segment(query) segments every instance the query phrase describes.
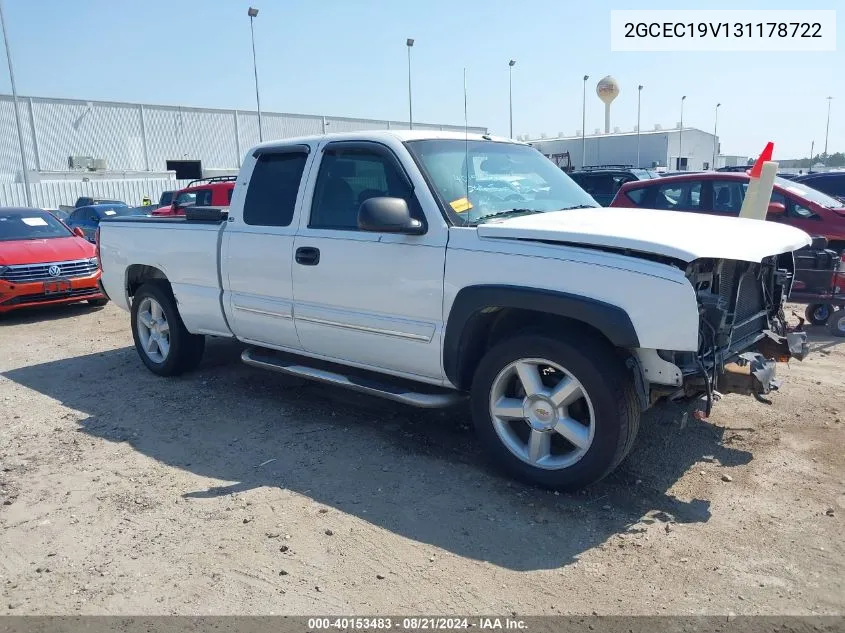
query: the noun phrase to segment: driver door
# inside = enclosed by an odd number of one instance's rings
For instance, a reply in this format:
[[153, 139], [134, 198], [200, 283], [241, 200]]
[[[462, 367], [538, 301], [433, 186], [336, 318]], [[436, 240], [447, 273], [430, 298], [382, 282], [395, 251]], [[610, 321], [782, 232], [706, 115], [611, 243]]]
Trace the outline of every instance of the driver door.
[[[317, 356], [406, 375], [437, 379], [442, 376], [440, 346], [442, 327], [443, 278], [447, 232], [428, 224], [409, 178], [397, 157], [389, 147], [375, 142], [332, 142], [323, 147], [311, 200], [305, 200], [301, 225], [295, 239], [293, 273], [294, 321], [302, 348]], [[360, 231], [357, 224], [358, 209], [365, 199], [382, 196], [404, 198], [414, 216], [426, 226], [426, 234], [414, 235]]]

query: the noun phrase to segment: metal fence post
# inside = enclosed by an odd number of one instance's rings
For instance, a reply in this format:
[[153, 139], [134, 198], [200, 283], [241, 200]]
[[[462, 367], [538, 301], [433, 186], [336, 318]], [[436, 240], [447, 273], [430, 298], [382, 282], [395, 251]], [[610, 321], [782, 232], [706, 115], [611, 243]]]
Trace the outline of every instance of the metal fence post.
[[142, 143], [144, 158], [145, 171], [150, 171], [150, 166], [148, 148], [146, 135], [145, 116], [145, 110], [143, 104], [139, 104], [139, 108], [140, 120]]
[[37, 141], [36, 126], [34, 116], [33, 100], [30, 96], [28, 100], [30, 125], [35, 164], [36, 171], [41, 171], [41, 167], [39, 149]]
[[235, 137], [236, 159], [236, 164], [239, 169], [241, 165], [240, 133], [239, 135], [239, 115], [237, 110], [234, 110], [234, 131]]

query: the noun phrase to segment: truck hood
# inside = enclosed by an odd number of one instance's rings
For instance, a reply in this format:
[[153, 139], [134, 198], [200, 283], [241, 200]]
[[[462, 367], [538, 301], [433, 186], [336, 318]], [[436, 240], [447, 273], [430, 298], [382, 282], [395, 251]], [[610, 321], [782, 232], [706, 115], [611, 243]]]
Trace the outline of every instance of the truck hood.
[[766, 257], [799, 249], [812, 243], [810, 237], [801, 230], [775, 222], [671, 211], [619, 208], [592, 208], [550, 212], [503, 219], [481, 224], [477, 227], [479, 237], [562, 242], [617, 249], [623, 249], [675, 258], [687, 262], [702, 258], [726, 259], [759, 262]]
[[47, 263], [90, 258], [96, 256], [96, 249], [94, 245], [81, 238], [74, 236], [52, 238], [24, 240], [0, 241], [0, 266]]

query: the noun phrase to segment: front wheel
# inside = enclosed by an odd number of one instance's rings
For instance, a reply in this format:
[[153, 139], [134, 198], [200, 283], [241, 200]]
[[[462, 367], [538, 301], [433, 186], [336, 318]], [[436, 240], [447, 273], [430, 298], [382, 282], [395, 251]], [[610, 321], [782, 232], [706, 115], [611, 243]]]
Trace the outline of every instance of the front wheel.
[[825, 325], [833, 312], [833, 307], [829, 304], [820, 303], [808, 305], [805, 311], [805, 317], [812, 325]]
[[600, 480], [619, 464], [631, 448], [638, 428], [640, 411], [632, 382], [621, 359], [610, 344], [589, 335], [564, 339], [532, 334], [517, 336], [496, 345], [483, 358], [475, 374], [472, 389], [472, 407], [475, 426], [482, 443], [495, 463], [517, 478], [546, 487], [565, 490], [576, 490]]
[[131, 313], [131, 323], [136, 349], [143, 363], [154, 373], [161, 376], [174, 376], [194, 369], [202, 359], [206, 337], [189, 333], [182, 322], [172, 293], [166, 285], [159, 283], [147, 283], [140, 287], [133, 297]]

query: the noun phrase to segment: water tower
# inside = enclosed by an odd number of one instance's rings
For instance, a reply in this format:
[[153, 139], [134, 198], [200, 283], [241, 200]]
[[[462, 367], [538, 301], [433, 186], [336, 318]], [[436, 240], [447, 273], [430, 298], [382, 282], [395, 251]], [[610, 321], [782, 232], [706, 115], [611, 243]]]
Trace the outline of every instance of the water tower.
[[598, 96], [605, 105], [605, 133], [610, 133], [610, 109], [612, 101], [618, 96], [620, 92], [619, 85], [613, 77], [608, 75], [601, 79], [597, 84], [596, 91]]

